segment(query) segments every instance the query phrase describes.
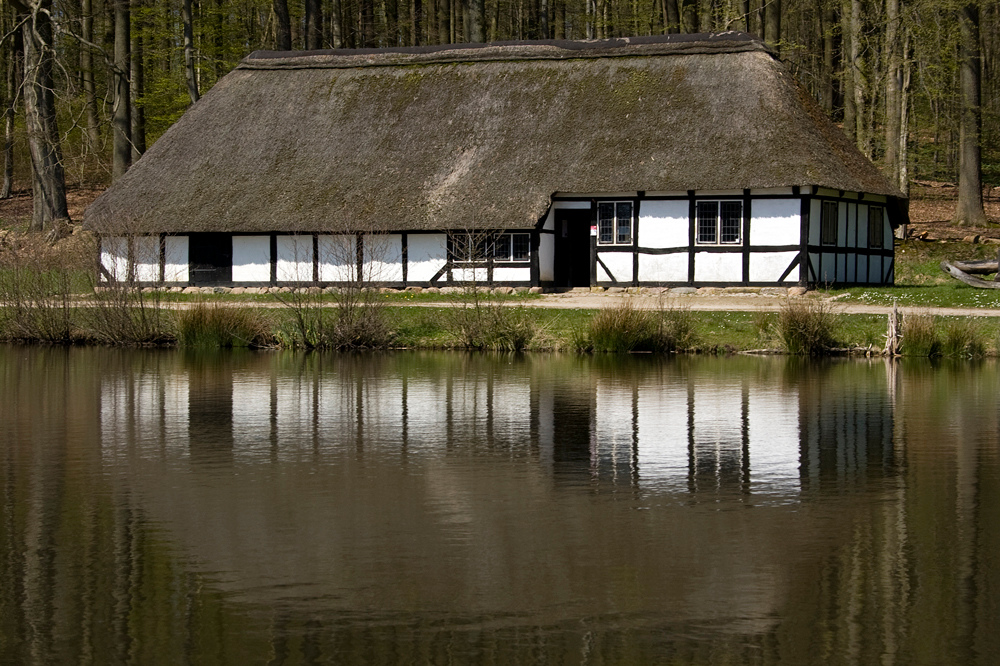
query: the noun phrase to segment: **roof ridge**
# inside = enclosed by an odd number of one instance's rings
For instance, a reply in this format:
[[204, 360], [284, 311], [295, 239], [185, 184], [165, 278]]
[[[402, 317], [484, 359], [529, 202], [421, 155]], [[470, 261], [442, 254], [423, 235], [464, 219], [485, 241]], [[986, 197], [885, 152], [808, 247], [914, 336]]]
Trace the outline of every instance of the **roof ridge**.
[[754, 36], [743, 32], [731, 31], [721, 33], [677, 34], [592, 40], [541, 40], [383, 48], [379, 49], [340, 49], [309, 51], [254, 51], [238, 65], [237, 69], [308, 69], [376, 67], [439, 63], [493, 61], [548, 60], [666, 55], [687, 55], [760, 51], [774, 55], [770, 48]]

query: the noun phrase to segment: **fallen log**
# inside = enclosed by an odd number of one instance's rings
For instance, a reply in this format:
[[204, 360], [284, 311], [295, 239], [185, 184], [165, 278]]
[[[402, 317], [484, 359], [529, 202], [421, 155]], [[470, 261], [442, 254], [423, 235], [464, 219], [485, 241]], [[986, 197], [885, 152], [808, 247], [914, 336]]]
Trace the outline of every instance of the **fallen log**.
[[[968, 272], [961, 269], [959, 265], [963, 263], [986, 263], [984, 262], [955, 262], [941, 261], [940, 268], [945, 272], [964, 283], [977, 288], [996, 289], [1000, 289], [1000, 282], [997, 282], [976, 277]], [[994, 266], [994, 273], [996, 269], [997, 262], [992, 262]]]
[[994, 274], [998, 272], [998, 260], [992, 260], [966, 261], [956, 261], [950, 262], [953, 266], [968, 274]]

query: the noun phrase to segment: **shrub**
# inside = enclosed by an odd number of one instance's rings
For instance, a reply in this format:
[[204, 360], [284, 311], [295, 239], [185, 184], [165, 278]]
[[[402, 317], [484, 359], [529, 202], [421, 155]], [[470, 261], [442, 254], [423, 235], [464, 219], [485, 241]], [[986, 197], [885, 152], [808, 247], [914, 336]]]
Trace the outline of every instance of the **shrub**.
[[824, 303], [815, 301], [802, 301], [789, 299], [782, 307], [777, 316], [777, 331], [786, 351], [792, 354], [818, 355], [831, 347], [835, 344], [834, 332], [837, 324], [835, 316]]
[[177, 342], [184, 347], [209, 349], [220, 348], [257, 347], [266, 346], [273, 339], [270, 330], [270, 321], [259, 312], [251, 309], [199, 303], [192, 308], [178, 312], [177, 318]]
[[967, 318], [959, 318], [949, 322], [945, 328], [942, 346], [942, 352], [947, 356], [971, 358], [983, 357], [985, 349], [982, 337], [982, 333], [978, 324]]
[[937, 356], [941, 354], [941, 343], [938, 338], [933, 315], [927, 314], [905, 315], [903, 320], [901, 349], [903, 354], [909, 356], [922, 356], [926, 357]]
[[0, 304], [3, 308], [0, 324], [3, 337], [10, 339], [59, 343], [72, 342], [81, 335], [75, 320], [76, 312], [72, 303], [72, 295], [78, 279], [80, 259], [77, 252], [58, 252], [35, 236], [23, 236], [7, 233], [0, 249]]
[[110, 282], [95, 289], [93, 297], [94, 307], [89, 309], [85, 319], [88, 330], [95, 339], [108, 344], [131, 345], [162, 344], [172, 341], [172, 317], [160, 307], [159, 292], [145, 294], [139, 284], [127, 282]]
[[665, 351], [672, 351], [689, 349], [695, 345], [697, 339], [695, 332], [695, 319], [689, 308], [670, 308], [659, 312], [660, 336], [661, 349]]
[[527, 348], [538, 332], [531, 312], [524, 304], [508, 305], [473, 291], [469, 294], [470, 298], [450, 311], [448, 326], [461, 344], [470, 349], [502, 351], [522, 351]]
[[390, 347], [394, 338], [394, 333], [383, 306], [374, 299], [370, 299], [352, 291], [341, 293], [332, 308], [326, 308], [319, 302], [298, 301], [288, 306], [292, 316], [285, 320], [275, 333], [278, 343], [287, 347], [310, 349], [375, 349]]
[[664, 319], [655, 312], [636, 309], [630, 302], [626, 301], [617, 307], [601, 309], [590, 321], [586, 337], [578, 340], [578, 349], [601, 352], [625, 353], [635, 351], [661, 351], [667, 349], [663, 328]]

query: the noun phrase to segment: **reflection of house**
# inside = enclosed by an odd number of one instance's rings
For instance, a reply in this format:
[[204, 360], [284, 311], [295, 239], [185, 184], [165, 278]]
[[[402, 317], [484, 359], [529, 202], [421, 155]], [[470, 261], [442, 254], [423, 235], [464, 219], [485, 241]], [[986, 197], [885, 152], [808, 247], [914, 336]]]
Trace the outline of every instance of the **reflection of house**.
[[[728, 377], [681, 373], [672, 364], [668, 373], [638, 371], [626, 381], [593, 375], [593, 379], [565, 386], [533, 376], [529, 364], [494, 367], [491, 360], [460, 356], [450, 357], [452, 367], [411, 370], [401, 356], [373, 365], [354, 357], [342, 357], [330, 368], [277, 368], [270, 357], [249, 356], [244, 363], [190, 364], [184, 372], [128, 376], [106, 381], [102, 390], [102, 417], [106, 451], [112, 451], [115, 439], [141, 428], [138, 447], [169, 450], [192, 459], [255, 463], [310, 459], [353, 451], [410, 460], [438, 458], [472, 450], [533, 459], [557, 475], [661, 492], [796, 495], [802, 477], [843, 473], [839, 459], [857, 456], [855, 438], [830, 428], [828, 413], [840, 414], [877, 449], [891, 441], [891, 416], [874, 411], [878, 424], [865, 424], [867, 411], [838, 399], [805, 410], [798, 384], [785, 385], [779, 378], [732, 384]], [[833, 432], [818, 439], [816, 432]]]
[[398, 286], [465, 282], [566, 287], [595, 285], [852, 283], [891, 284], [894, 278], [892, 228], [906, 219], [906, 201], [811, 102], [764, 45], [744, 33], [676, 35], [615, 40], [278, 54], [264, 51], [250, 55], [185, 114], [127, 174], [89, 207], [85, 222], [101, 234], [104, 277], [170, 284], [259, 285], [286, 283], [334, 284], [357, 279]]

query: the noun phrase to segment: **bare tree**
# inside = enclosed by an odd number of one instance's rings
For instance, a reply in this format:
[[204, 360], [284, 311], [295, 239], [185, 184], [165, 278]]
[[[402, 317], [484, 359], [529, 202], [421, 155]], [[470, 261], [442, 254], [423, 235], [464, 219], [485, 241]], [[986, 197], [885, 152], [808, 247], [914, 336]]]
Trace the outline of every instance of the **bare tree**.
[[274, 0], [272, 5], [275, 18], [275, 48], [279, 50], [287, 51], [292, 49], [291, 38], [291, 27], [290, 18], [287, 0]]
[[114, 65], [113, 69], [115, 85], [113, 123], [113, 154], [112, 177], [118, 180], [131, 166], [132, 155], [131, 128], [131, 111], [130, 76], [131, 16], [129, 0], [115, 0]]
[[960, 64], [961, 114], [960, 127], [958, 200], [953, 221], [959, 225], [983, 225], [986, 221], [982, 196], [981, 140], [982, 120], [981, 97], [981, 70], [979, 22], [978, 6], [970, 2], [960, 8], [958, 14], [961, 35], [960, 50]]
[[56, 115], [53, 71], [55, 55], [54, 36], [52, 21], [52, 0], [12, 0], [12, 4], [24, 17], [21, 24], [24, 47], [24, 99], [26, 126], [32, 165], [33, 208], [32, 230], [58, 233], [61, 223], [69, 220], [64, 173]]

